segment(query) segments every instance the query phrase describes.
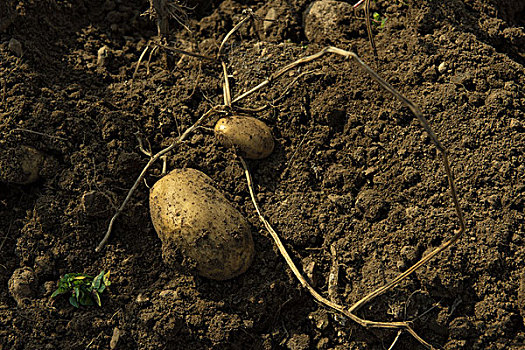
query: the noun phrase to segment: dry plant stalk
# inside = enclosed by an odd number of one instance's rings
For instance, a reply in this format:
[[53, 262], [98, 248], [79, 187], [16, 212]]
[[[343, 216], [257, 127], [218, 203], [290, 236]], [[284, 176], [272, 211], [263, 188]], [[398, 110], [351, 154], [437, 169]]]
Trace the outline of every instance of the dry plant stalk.
[[418, 107], [411, 101], [405, 97], [367, 65], [354, 53], [334, 47], [328, 47], [315, 54], [300, 59], [286, 66], [246, 93], [234, 99], [232, 103], [241, 99], [265, 86], [285, 73], [299, 65], [313, 61], [328, 53], [332, 53], [352, 58], [375, 80], [386, 90], [408, 107], [418, 119], [440, 153], [442, 157], [443, 164], [448, 181], [449, 189], [459, 222], [459, 228], [450, 239], [440, 245], [404, 272], [385, 285], [373, 291], [347, 309], [323, 297], [307, 282], [293, 262], [276, 233], [262, 214], [256, 201], [251, 178], [246, 162], [241, 158], [248, 184], [252, 200], [261, 221], [271, 235], [290, 268], [296, 277], [318, 302], [344, 315], [363, 326], [374, 328], [384, 328], [405, 329], [425, 347], [432, 349], [431, 345], [422, 339], [411, 327], [409, 322], [378, 322], [366, 320], [358, 317], [353, 313], [366, 303], [393, 288], [412, 273], [453, 244], [461, 237], [465, 230], [465, 223], [462, 211], [460, 207], [457, 192], [446, 149], [441, 143]]
[[370, 0], [366, 0], [365, 5], [365, 19], [367, 30], [368, 37], [370, 45], [373, 51], [374, 57], [378, 58], [378, 55], [376, 47], [372, 30], [370, 15]]
[[[227, 40], [241, 26], [237, 24], [224, 38], [216, 59], [222, 66], [224, 78], [223, 88], [224, 92], [224, 105], [218, 105], [213, 107], [205, 113], [176, 140], [171, 145], [152, 156], [128, 193], [124, 201], [110, 221], [106, 234], [96, 249], [97, 252], [102, 250], [109, 237], [116, 218], [120, 215], [149, 168], [157, 160], [172, 150], [189, 136], [207, 117], [216, 112], [230, 110], [233, 104], [238, 102], [283, 76], [288, 71], [300, 65], [314, 61], [328, 53], [332, 53], [353, 59], [382, 87], [410, 109], [420, 122], [441, 155], [450, 193], [458, 219], [459, 227], [450, 239], [444, 242], [404, 272], [385, 285], [373, 291], [355, 303], [349, 309], [322, 296], [308, 283], [291, 258], [281, 241], [278, 235], [263, 215], [257, 203], [253, 183], [249, 169], [244, 159], [240, 158], [244, 169], [251, 198], [259, 218], [272, 237], [280, 252], [290, 268], [303, 287], [307, 289], [314, 299], [323, 305], [351, 319], [364, 327], [406, 330], [426, 348], [434, 349], [412, 329], [410, 321], [384, 322], [372, 321], [361, 318], [353, 313], [365, 304], [396, 286], [403, 280], [434, 257], [454, 244], [465, 232], [465, 223], [463, 214], [460, 206], [447, 152], [441, 143], [418, 107], [382, 78], [353, 52], [333, 47], [327, 47], [312, 55], [301, 58], [287, 65], [274, 73], [268, 78], [253, 88], [237, 97], [232, 99], [226, 66], [221, 55], [221, 50]], [[251, 11], [240, 23], [244, 23], [252, 16]], [[397, 336], [392, 346], [397, 341]], [[199, 56], [193, 53], [192, 56]]]
[[361, 6], [364, 1], [364, 10], [365, 20], [369, 42], [375, 58], [377, 59], [378, 57], [377, 51], [373, 35], [370, 16], [370, 0], [360, 0], [355, 4], [353, 5], [354, 9], [354, 14], [356, 9]]

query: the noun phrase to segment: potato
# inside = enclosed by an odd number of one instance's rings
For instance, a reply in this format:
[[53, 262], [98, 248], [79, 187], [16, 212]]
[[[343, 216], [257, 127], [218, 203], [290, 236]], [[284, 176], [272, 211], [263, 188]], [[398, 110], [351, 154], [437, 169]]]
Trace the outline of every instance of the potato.
[[10, 148], [0, 155], [0, 181], [4, 182], [24, 185], [36, 182], [39, 178], [41, 169], [44, 162], [44, 157], [42, 153], [31, 147], [22, 145]]
[[154, 184], [150, 192], [150, 214], [155, 229], [162, 242], [163, 256], [166, 263], [172, 265], [177, 255], [173, 251], [180, 250], [185, 258], [195, 264], [196, 272], [201, 276], [217, 280], [225, 280], [238, 276], [247, 270], [253, 260], [254, 248], [251, 232], [248, 222], [238, 210], [234, 208], [221, 192], [215, 188], [212, 179], [200, 171], [188, 168], [189, 169], [175, 169]]
[[274, 148], [274, 140], [270, 128], [263, 122], [253, 117], [241, 116], [231, 116], [233, 117], [221, 118], [217, 123], [214, 130], [217, 137], [222, 144], [227, 147], [236, 147], [242, 156], [251, 159], [262, 159], [268, 157], [272, 152]]

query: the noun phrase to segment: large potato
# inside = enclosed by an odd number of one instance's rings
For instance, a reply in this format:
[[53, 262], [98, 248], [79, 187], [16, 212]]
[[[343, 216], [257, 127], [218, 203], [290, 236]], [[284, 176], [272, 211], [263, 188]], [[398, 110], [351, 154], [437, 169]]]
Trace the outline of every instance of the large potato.
[[249, 224], [243, 216], [214, 186], [212, 179], [200, 171], [193, 169], [175, 169], [158, 181], [152, 188], [150, 192], [150, 213], [154, 227], [163, 245], [163, 255], [166, 262], [169, 266], [174, 255], [173, 250], [180, 250], [185, 258], [194, 263], [198, 274], [205, 277], [217, 280], [224, 280], [232, 278], [246, 271], [251, 263], [254, 252], [254, 247]]
[[268, 157], [272, 152], [274, 148], [274, 140], [270, 128], [263, 122], [253, 117], [241, 116], [231, 116], [233, 117], [222, 118], [218, 121], [214, 129], [216, 136], [223, 145], [227, 147], [236, 147], [242, 156], [251, 159], [262, 159]]

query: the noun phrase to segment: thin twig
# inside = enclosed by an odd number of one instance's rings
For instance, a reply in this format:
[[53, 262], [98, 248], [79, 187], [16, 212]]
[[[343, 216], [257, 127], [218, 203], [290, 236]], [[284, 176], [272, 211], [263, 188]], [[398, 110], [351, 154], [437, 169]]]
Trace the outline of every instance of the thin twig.
[[250, 9], [246, 9], [246, 10], [242, 12], [247, 12], [248, 14], [228, 32], [222, 41], [217, 54], [217, 58], [220, 58], [222, 54], [222, 51], [226, 43], [233, 34], [248, 20], [252, 17], [252, 10]]
[[141, 63], [144, 57], [150, 46], [149, 47], [149, 43], [148, 43], [141, 54], [135, 68], [132, 78], [134, 80], [135, 78]]
[[370, 0], [366, 0], [364, 9], [365, 13], [365, 19], [367, 30], [368, 37], [370, 44], [371, 47], [373, 51], [374, 57], [377, 58], [378, 56], [376, 47], [372, 30], [370, 15]]
[[400, 336], [402, 332], [402, 330], [399, 330], [394, 340], [388, 349], [388, 350], [392, 350], [400, 337]]
[[339, 274], [339, 263], [336, 249], [334, 244], [330, 245], [330, 250], [332, 258], [332, 264], [330, 270], [328, 281], [328, 296], [332, 302], [337, 302], [337, 293]]
[[55, 139], [65, 141], [69, 141], [65, 138], [59, 137], [60, 136], [51, 135], [35, 131], [23, 128], [15, 128], [10, 131], [10, 134], [17, 131], [29, 133], [45, 137]]
[[327, 53], [333, 53], [352, 58], [375, 80], [386, 90], [408, 107], [418, 119], [436, 147], [441, 154], [444, 168], [448, 180], [449, 190], [459, 222], [459, 228], [449, 240], [443, 243], [403, 273], [384, 286], [373, 291], [357, 302], [348, 310], [324, 298], [315, 291], [302, 276], [283, 246], [278, 236], [270, 225], [262, 215], [255, 199], [251, 177], [246, 162], [241, 158], [242, 163], [245, 170], [251, 197], [260, 219], [271, 235], [292, 271], [301, 283], [312, 295], [317, 301], [342, 313], [356, 322], [367, 327], [390, 328], [406, 329], [410, 334], [424, 345], [430, 348], [432, 347], [418, 336], [410, 326], [408, 322], [374, 322], [361, 319], [352, 313], [371, 300], [391, 289], [415, 271], [441, 252], [445, 250], [457, 241], [465, 231], [465, 223], [462, 211], [460, 207], [456, 188], [447, 153], [418, 107], [411, 101], [405, 97], [367, 65], [354, 53], [334, 47], [328, 47], [315, 54], [302, 58], [286, 66], [252, 89], [234, 99], [232, 103], [236, 102], [260, 89], [281, 76], [289, 70], [297, 66], [317, 59]]
[[227, 68], [225, 62], [221, 60], [221, 64], [223, 69], [224, 80], [223, 87], [223, 91], [224, 105], [228, 107], [231, 107], [231, 102], [232, 104], [231, 97], [231, 93]]

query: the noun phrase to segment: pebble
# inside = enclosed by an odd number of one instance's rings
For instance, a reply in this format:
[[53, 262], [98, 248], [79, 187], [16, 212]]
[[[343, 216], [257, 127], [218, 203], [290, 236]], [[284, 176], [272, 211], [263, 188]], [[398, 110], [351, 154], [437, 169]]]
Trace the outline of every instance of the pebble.
[[150, 300], [149, 297], [145, 296], [143, 295], [145, 294], [140, 293], [136, 298], [136, 302], [139, 304], [143, 304], [149, 301]]
[[108, 57], [109, 53], [109, 48], [105, 45], [98, 50], [97, 55], [97, 65], [100, 67], [104, 66], [106, 62], [106, 58]]
[[447, 69], [447, 66], [445, 62], [443, 62], [439, 64], [437, 68], [438, 72], [441, 74], [445, 73]]
[[522, 124], [518, 119], [513, 118], [510, 120], [509, 127], [512, 129], [517, 131], [521, 131], [523, 129], [523, 125]]
[[116, 348], [120, 337], [120, 331], [116, 326], [113, 331], [112, 337], [110, 341], [110, 349], [112, 349], [112, 350]]
[[270, 27], [274, 25], [276, 20], [277, 20], [277, 11], [273, 7], [269, 9], [265, 17], [263, 24], [263, 28], [265, 32], [269, 30]]
[[17, 56], [20, 57], [21, 57], [23, 52], [21, 43], [16, 39], [15, 38], [11, 38], [8, 44], [8, 49]]

